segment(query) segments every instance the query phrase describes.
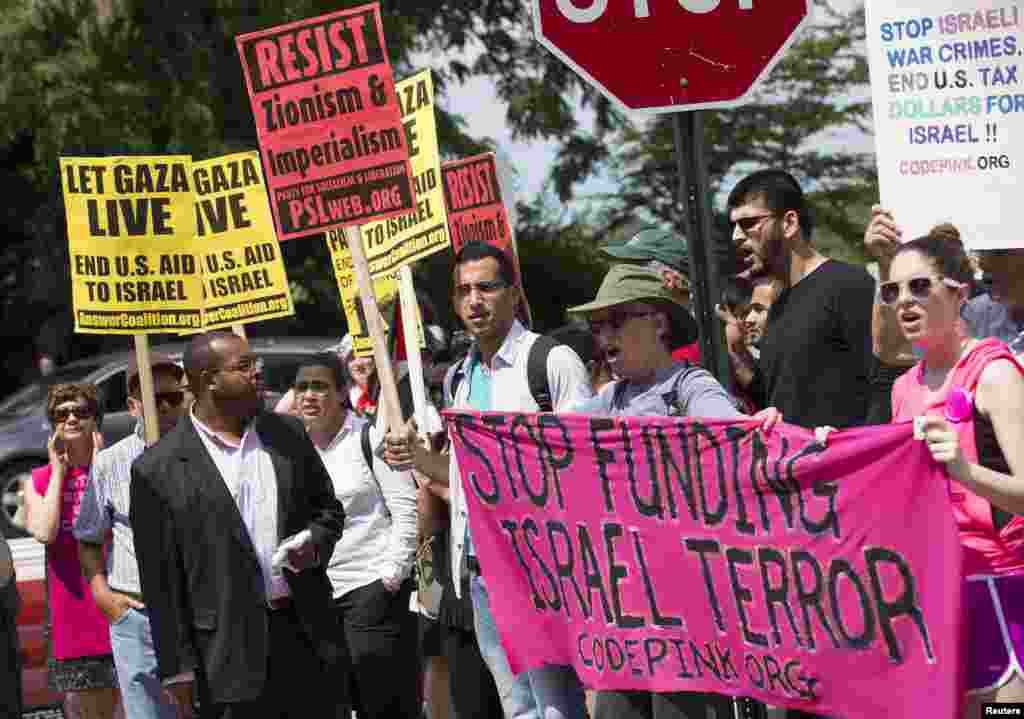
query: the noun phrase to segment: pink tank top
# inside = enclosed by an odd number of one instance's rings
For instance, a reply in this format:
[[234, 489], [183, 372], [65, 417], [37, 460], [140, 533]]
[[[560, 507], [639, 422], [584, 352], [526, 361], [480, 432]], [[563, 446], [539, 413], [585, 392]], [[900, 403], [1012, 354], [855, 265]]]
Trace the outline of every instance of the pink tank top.
[[[56, 540], [46, 548], [47, 599], [48, 603], [52, 652], [54, 659], [63, 660], [111, 653], [108, 622], [93, 600], [91, 591], [82, 573], [77, 546], [72, 530], [89, 477], [89, 468], [76, 466], [68, 469], [64, 479], [60, 508], [59, 526]], [[48, 465], [32, 470], [33, 487], [40, 496], [44, 495], [51, 479], [52, 467]]]
[[[1024, 517], [1016, 516], [999, 531], [994, 526], [990, 502], [951, 480], [951, 502], [964, 551], [964, 575], [1004, 575], [1024, 573]], [[1009, 360], [1024, 375], [1024, 368], [1013, 355], [1005, 343], [995, 339], [988, 339], [979, 343], [959, 360], [949, 373], [942, 387], [933, 393], [923, 382], [923, 362], [919, 363], [897, 379], [892, 390], [893, 421], [905, 421], [924, 414], [943, 414], [950, 391], [959, 388], [967, 390], [973, 397], [983, 370], [991, 363], [998, 360]], [[975, 434], [975, 422], [973, 417], [952, 425], [957, 429], [964, 456], [972, 463], [978, 462]]]

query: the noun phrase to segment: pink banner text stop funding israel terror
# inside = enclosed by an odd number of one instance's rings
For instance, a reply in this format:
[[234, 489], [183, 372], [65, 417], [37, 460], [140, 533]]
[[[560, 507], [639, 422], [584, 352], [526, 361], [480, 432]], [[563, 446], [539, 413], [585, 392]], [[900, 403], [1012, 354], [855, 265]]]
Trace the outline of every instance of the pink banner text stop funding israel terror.
[[755, 697], [771, 703], [847, 718], [955, 716], [959, 702], [961, 601], [959, 541], [949, 506], [947, 480], [909, 424], [835, 432], [823, 448], [808, 430], [782, 425], [766, 436], [756, 425], [667, 418], [604, 418], [583, 416], [447, 412], [474, 538], [496, 622], [514, 672], [549, 664], [572, 665], [585, 685], [598, 689], [714, 692]]
[[416, 208], [406, 139], [385, 44], [379, 5], [375, 3], [236, 37], [236, 41], [253, 109], [275, 219], [281, 240], [321, 232], [328, 227], [346, 226], [410, 212]]

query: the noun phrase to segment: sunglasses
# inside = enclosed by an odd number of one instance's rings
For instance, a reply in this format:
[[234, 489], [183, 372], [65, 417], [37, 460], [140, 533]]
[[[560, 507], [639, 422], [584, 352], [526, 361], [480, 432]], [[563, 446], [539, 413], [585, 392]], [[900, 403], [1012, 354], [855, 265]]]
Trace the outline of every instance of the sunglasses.
[[607, 319], [599, 320], [588, 320], [587, 324], [592, 334], [598, 335], [610, 329], [614, 332], [618, 332], [622, 330], [626, 323], [631, 319], [655, 315], [657, 313], [653, 311], [639, 312], [629, 312], [623, 311], [610, 314]]
[[882, 283], [879, 287], [879, 298], [882, 303], [889, 306], [895, 305], [900, 298], [902, 286], [906, 286], [913, 300], [922, 301], [927, 299], [936, 283], [945, 285], [953, 289], [958, 289], [962, 287], [961, 283], [945, 277], [934, 277], [924, 276], [912, 278], [903, 283], [893, 281]]
[[73, 413], [79, 420], [86, 420], [94, 418], [97, 412], [92, 408], [81, 404], [72, 406], [62, 406], [55, 409], [53, 413], [53, 419], [59, 423], [66, 422]]
[[314, 380], [310, 381], [296, 382], [293, 387], [296, 394], [311, 393], [309, 394], [325, 395], [330, 391], [331, 387], [327, 382]]
[[761, 215], [739, 218], [730, 224], [734, 231], [736, 226], [739, 226], [744, 233], [748, 233], [756, 227], [759, 223], [765, 219], [776, 216], [773, 214], [763, 214]]
[[495, 280], [472, 283], [459, 284], [454, 287], [454, 294], [457, 300], [462, 300], [470, 296], [474, 289], [483, 295], [491, 295], [509, 286], [507, 283], [500, 279]]

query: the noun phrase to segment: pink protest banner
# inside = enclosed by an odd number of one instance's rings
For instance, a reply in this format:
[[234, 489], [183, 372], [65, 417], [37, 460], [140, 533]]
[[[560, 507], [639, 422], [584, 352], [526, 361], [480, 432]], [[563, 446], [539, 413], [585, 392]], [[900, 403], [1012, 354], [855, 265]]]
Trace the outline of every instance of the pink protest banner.
[[706, 691], [745, 696], [843, 719], [925, 716], [949, 719], [958, 715], [961, 611], [960, 545], [949, 505], [947, 480], [909, 424], [851, 430], [831, 435], [825, 448], [807, 430], [783, 425], [766, 437], [753, 423], [702, 422], [690, 419], [445, 412], [468, 504], [471, 531], [497, 624], [514, 672], [549, 664], [572, 665], [586, 687], [611, 690]]
[[385, 43], [379, 5], [375, 3], [238, 36], [236, 41], [253, 109], [279, 239], [284, 240], [410, 212], [416, 207], [406, 138]]
[[494, 153], [484, 153], [469, 158], [443, 163], [441, 169], [449, 228], [454, 252], [458, 252], [465, 243], [476, 241], [482, 241], [496, 246], [514, 257], [512, 234], [506, 209], [501, 198]]

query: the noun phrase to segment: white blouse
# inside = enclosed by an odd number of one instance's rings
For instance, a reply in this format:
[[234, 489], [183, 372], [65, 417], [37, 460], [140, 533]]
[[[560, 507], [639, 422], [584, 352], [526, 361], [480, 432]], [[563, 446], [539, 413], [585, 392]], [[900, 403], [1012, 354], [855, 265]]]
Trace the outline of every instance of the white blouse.
[[[344, 507], [345, 519], [342, 536], [335, 546], [327, 571], [336, 598], [381, 579], [393, 582], [410, 577], [417, 546], [416, 488], [411, 472], [395, 472], [375, 454], [372, 471], [366, 464], [361, 444], [361, 433], [366, 421], [350, 411], [341, 429], [325, 449], [318, 451], [331, 478], [337, 497]], [[376, 450], [382, 442], [382, 435], [376, 428], [370, 428], [371, 447]]]

